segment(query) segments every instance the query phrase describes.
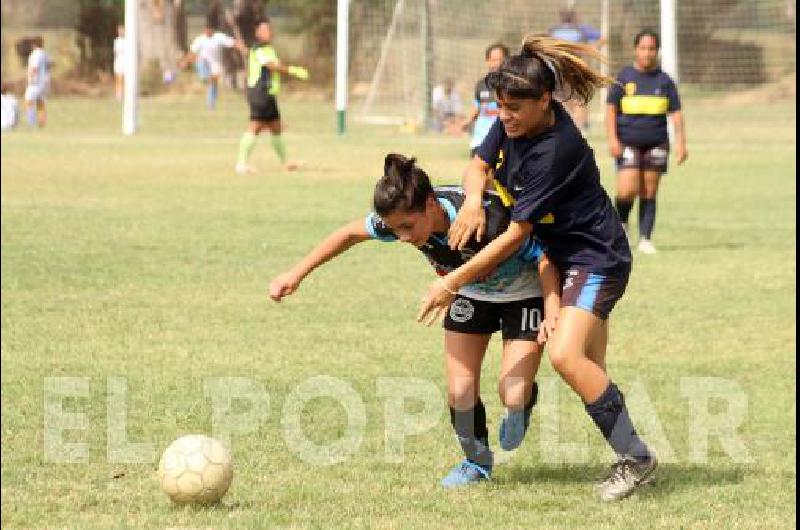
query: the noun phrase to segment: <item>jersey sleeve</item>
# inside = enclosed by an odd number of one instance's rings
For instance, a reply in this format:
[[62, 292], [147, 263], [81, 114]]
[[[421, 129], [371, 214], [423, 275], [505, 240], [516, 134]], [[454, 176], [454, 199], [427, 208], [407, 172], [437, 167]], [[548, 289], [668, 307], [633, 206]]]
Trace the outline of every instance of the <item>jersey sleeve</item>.
[[38, 50], [34, 50], [29, 56], [28, 61], [27, 68], [29, 72], [34, 69], [39, 67], [40, 54]]
[[544, 255], [544, 249], [537, 239], [533, 236], [529, 236], [520, 248], [517, 255], [522, 260], [527, 262], [538, 263]]
[[608, 91], [606, 103], [618, 107], [620, 106], [623, 93], [623, 86], [624, 82], [621, 75], [618, 75], [615, 83], [610, 85]]
[[218, 40], [221, 45], [225, 47], [233, 47], [237, 41], [232, 37], [223, 33], [218, 33]]
[[501, 121], [496, 119], [489, 130], [481, 144], [477, 147], [476, 154], [486, 163], [491, 167], [494, 168], [498, 162], [498, 158], [502, 145], [504, 134], [504, 129]]
[[681, 110], [681, 102], [678, 93], [677, 88], [673, 80], [670, 78], [666, 88], [668, 101], [668, 112], [675, 112]]
[[255, 56], [259, 64], [263, 66], [269, 63], [277, 61], [277, 56], [274, 50], [270, 47], [261, 47], [256, 50]]
[[202, 36], [197, 36], [192, 42], [190, 46], [190, 51], [195, 54], [197, 54], [201, 51], [202, 45]]
[[385, 242], [393, 242], [397, 240], [396, 236], [386, 224], [383, 219], [374, 212], [372, 212], [365, 218], [365, 229], [372, 239], [374, 239]]
[[582, 34], [584, 41], [589, 43], [599, 41], [602, 35], [600, 30], [589, 25], [583, 24], [578, 26]]

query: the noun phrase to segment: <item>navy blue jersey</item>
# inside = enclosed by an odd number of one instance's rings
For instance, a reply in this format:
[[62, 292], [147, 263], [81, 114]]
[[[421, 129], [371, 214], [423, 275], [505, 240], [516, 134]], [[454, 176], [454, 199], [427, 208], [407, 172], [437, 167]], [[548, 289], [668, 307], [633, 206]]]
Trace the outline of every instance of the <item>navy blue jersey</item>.
[[671, 78], [659, 68], [649, 71], [640, 71], [630, 65], [622, 69], [617, 77], [618, 85], [611, 85], [606, 102], [617, 107], [617, 133], [620, 143], [641, 147], [650, 147], [668, 142], [667, 121], [667, 114], [681, 109], [681, 104], [675, 84]]
[[553, 101], [556, 124], [534, 138], [508, 138], [500, 119], [495, 123], [476, 154], [495, 170], [495, 185], [512, 208], [511, 220], [532, 223], [534, 236], [541, 242], [548, 257], [563, 271], [572, 266], [583, 266], [597, 273], [607, 273], [630, 269], [631, 253], [623, 227], [609, 198], [600, 183], [599, 172], [592, 150], [560, 103]]
[[[541, 291], [536, 264], [542, 256], [542, 248], [533, 237], [522, 245], [517, 254], [504, 261], [493, 271], [472, 283], [466, 285], [459, 290], [459, 294], [475, 299], [496, 302], [516, 301], [532, 297], [541, 296]], [[453, 250], [449, 247], [446, 233], [433, 233], [425, 245], [419, 248], [439, 275], [443, 276], [464, 264], [491, 241], [506, 230], [510, 221], [509, 211], [497, 193], [489, 192], [484, 195], [484, 206], [487, 221], [486, 230], [483, 240], [479, 243], [473, 237], [463, 250]], [[457, 186], [442, 186], [434, 188], [434, 194], [452, 223], [465, 198], [462, 187]], [[366, 217], [365, 226], [368, 233], [373, 239], [389, 242], [398, 241], [397, 237], [390, 228], [374, 211]]]

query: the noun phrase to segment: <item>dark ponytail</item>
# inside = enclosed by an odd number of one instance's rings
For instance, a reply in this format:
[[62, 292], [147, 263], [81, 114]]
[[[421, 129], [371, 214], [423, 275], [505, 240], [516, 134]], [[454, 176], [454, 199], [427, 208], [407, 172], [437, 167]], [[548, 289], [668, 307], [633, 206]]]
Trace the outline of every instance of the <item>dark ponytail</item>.
[[560, 98], [564, 100], [575, 99], [584, 104], [590, 101], [596, 89], [615, 82], [613, 78], [606, 76], [590, 66], [583, 57], [587, 57], [605, 62], [606, 58], [591, 45], [571, 42], [542, 35], [529, 35], [524, 38], [520, 53], [506, 59], [500, 69], [487, 75], [487, 83], [491, 89], [507, 94], [512, 97], [540, 99], [544, 93], [559, 91]]
[[399, 210], [418, 212], [424, 211], [427, 199], [433, 192], [429, 177], [423, 170], [415, 165], [416, 159], [406, 157], [400, 154], [390, 153], [385, 157], [384, 166], [384, 174], [379, 180], [375, 187], [373, 202], [373, 207], [378, 216], [385, 216]]

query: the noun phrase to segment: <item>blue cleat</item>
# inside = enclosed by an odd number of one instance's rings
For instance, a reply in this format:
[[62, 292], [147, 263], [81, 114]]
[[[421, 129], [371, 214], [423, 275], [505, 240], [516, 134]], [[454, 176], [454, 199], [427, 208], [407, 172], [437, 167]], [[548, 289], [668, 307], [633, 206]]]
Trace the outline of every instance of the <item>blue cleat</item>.
[[453, 488], [467, 485], [490, 479], [491, 475], [491, 466], [482, 466], [465, 459], [455, 466], [451, 471], [441, 482], [442, 486], [446, 488]]
[[506, 409], [506, 414], [501, 422], [499, 432], [499, 439], [501, 447], [506, 451], [510, 451], [519, 447], [525, 436], [529, 423], [532, 409], [514, 410]]
[[510, 451], [519, 447], [524, 439], [529, 426], [531, 414], [538, 398], [538, 386], [535, 381], [533, 384], [532, 393], [529, 403], [523, 410], [516, 410], [506, 409], [505, 417], [502, 419], [499, 430], [499, 439], [501, 447], [506, 451]]

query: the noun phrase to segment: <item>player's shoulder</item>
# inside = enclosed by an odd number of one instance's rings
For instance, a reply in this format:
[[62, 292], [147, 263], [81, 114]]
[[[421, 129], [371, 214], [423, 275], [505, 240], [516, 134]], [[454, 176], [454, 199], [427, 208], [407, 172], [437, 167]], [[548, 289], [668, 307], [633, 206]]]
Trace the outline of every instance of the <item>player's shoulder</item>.
[[624, 82], [625, 81], [630, 80], [636, 77], [638, 71], [631, 65], [626, 65], [620, 70], [617, 76], [617, 79]]
[[459, 210], [463, 204], [465, 197], [464, 192], [462, 187], [458, 185], [439, 185], [433, 187], [434, 195], [440, 202], [443, 200], [451, 205], [455, 211]]
[[657, 67], [657, 76], [659, 80], [659, 81], [674, 84], [674, 80], [673, 79], [669, 74], [661, 69], [661, 67]]

